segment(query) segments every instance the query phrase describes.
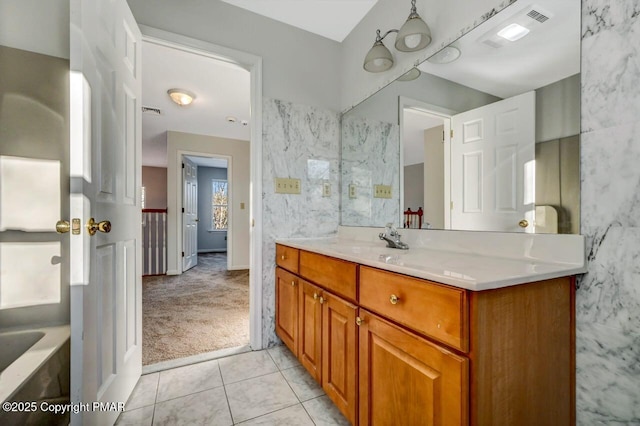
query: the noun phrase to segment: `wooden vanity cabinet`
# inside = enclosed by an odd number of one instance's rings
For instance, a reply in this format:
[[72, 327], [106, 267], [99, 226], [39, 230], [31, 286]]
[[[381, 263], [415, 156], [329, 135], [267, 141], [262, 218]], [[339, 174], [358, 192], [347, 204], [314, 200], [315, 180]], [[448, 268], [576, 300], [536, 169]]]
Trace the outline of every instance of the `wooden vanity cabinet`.
[[373, 314], [360, 309], [359, 344], [360, 355], [359, 362], [359, 425], [447, 425], [456, 426], [468, 424], [468, 359], [455, 354], [441, 346], [428, 341]]
[[304, 280], [301, 280], [299, 304], [299, 334], [298, 359], [316, 381], [321, 383], [322, 353], [322, 309], [321, 298], [323, 293], [321, 288], [314, 285]]
[[276, 332], [287, 347], [291, 350], [294, 355], [298, 356], [298, 339], [299, 314], [298, 304], [299, 296], [298, 289], [299, 285], [297, 276], [278, 267], [276, 270], [276, 280], [275, 284], [276, 296]]

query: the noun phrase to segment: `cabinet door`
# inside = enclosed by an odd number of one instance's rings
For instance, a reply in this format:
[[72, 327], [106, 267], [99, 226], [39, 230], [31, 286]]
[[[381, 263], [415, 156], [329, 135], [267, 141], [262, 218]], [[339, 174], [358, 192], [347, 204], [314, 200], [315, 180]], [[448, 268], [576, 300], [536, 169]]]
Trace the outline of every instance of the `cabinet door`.
[[359, 422], [360, 426], [367, 425], [468, 425], [468, 360], [454, 354], [439, 346], [417, 336], [361, 309], [360, 316], [363, 321], [359, 328]]
[[322, 306], [319, 301], [322, 294], [321, 289], [300, 278], [299, 307], [299, 334], [298, 357], [302, 364], [316, 381], [321, 382], [321, 354]]
[[356, 424], [357, 370], [357, 331], [355, 322], [357, 310], [356, 306], [330, 293], [324, 292], [322, 302], [323, 306], [322, 343], [322, 386], [329, 397], [352, 424]]
[[297, 348], [298, 338], [298, 277], [278, 267], [276, 270], [276, 333], [294, 354], [297, 356], [298, 352]]

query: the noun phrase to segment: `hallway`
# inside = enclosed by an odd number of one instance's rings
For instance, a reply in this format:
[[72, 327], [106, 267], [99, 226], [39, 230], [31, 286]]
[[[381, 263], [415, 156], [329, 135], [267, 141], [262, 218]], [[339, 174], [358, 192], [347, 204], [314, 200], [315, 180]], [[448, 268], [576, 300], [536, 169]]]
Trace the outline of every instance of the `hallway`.
[[143, 365], [147, 365], [231, 347], [243, 346], [249, 344], [249, 270], [226, 271], [227, 257], [226, 253], [207, 253], [198, 255], [198, 265], [181, 275], [167, 276], [152, 276], [143, 278]]

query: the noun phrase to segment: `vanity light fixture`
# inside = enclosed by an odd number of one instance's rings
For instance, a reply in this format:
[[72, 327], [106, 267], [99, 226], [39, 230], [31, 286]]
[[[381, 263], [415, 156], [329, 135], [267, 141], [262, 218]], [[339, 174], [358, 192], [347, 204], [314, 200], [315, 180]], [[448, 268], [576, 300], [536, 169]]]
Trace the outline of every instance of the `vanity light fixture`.
[[174, 102], [180, 106], [186, 106], [191, 104], [196, 97], [194, 93], [181, 89], [169, 89], [167, 92], [170, 97]]
[[453, 62], [459, 58], [462, 52], [457, 48], [453, 46], [447, 46], [426, 60], [432, 63], [437, 64], [447, 64]]
[[421, 74], [420, 70], [415, 67], [396, 79], [399, 81], [411, 81], [417, 79]]
[[412, 6], [410, 14], [406, 21], [399, 30], [393, 29], [389, 30], [383, 36], [378, 28], [376, 38], [374, 44], [365, 57], [364, 64], [364, 70], [375, 73], [389, 70], [394, 64], [393, 57], [390, 51], [383, 43], [383, 39], [392, 32], [397, 33], [395, 44], [396, 49], [403, 52], [413, 52], [421, 50], [430, 44], [431, 40], [431, 32], [426, 23], [422, 20], [417, 12], [416, 5], [416, 0], [411, 1]]
[[498, 31], [497, 35], [505, 39], [513, 42], [518, 40], [527, 35], [530, 31], [529, 29], [523, 26], [515, 23], [509, 25]]

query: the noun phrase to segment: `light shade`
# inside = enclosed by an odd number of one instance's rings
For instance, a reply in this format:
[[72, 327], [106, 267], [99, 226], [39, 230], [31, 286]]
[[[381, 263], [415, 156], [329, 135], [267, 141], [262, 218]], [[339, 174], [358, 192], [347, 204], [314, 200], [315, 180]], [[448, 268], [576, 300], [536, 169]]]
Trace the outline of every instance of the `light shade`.
[[167, 91], [167, 92], [170, 97], [174, 102], [180, 106], [186, 106], [192, 103], [196, 96], [191, 92], [181, 89], [171, 89]]
[[419, 69], [414, 67], [410, 70], [401, 76], [396, 79], [399, 81], [411, 81], [417, 79], [421, 74], [420, 70]]
[[377, 40], [367, 54], [364, 61], [364, 68], [366, 71], [375, 73], [389, 70], [393, 65], [394, 61], [391, 52], [386, 47], [381, 40]]
[[421, 19], [416, 10], [415, 0], [412, 0], [412, 10], [407, 20], [400, 29], [397, 35], [395, 45], [396, 49], [403, 52], [414, 52], [422, 49], [429, 45], [431, 41], [431, 31], [425, 22]]
[[459, 58], [461, 54], [459, 49], [453, 46], [447, 46], [435, 54], [428, 58], [428, 61], [435, 64], [447, 64], [453, 62]]

